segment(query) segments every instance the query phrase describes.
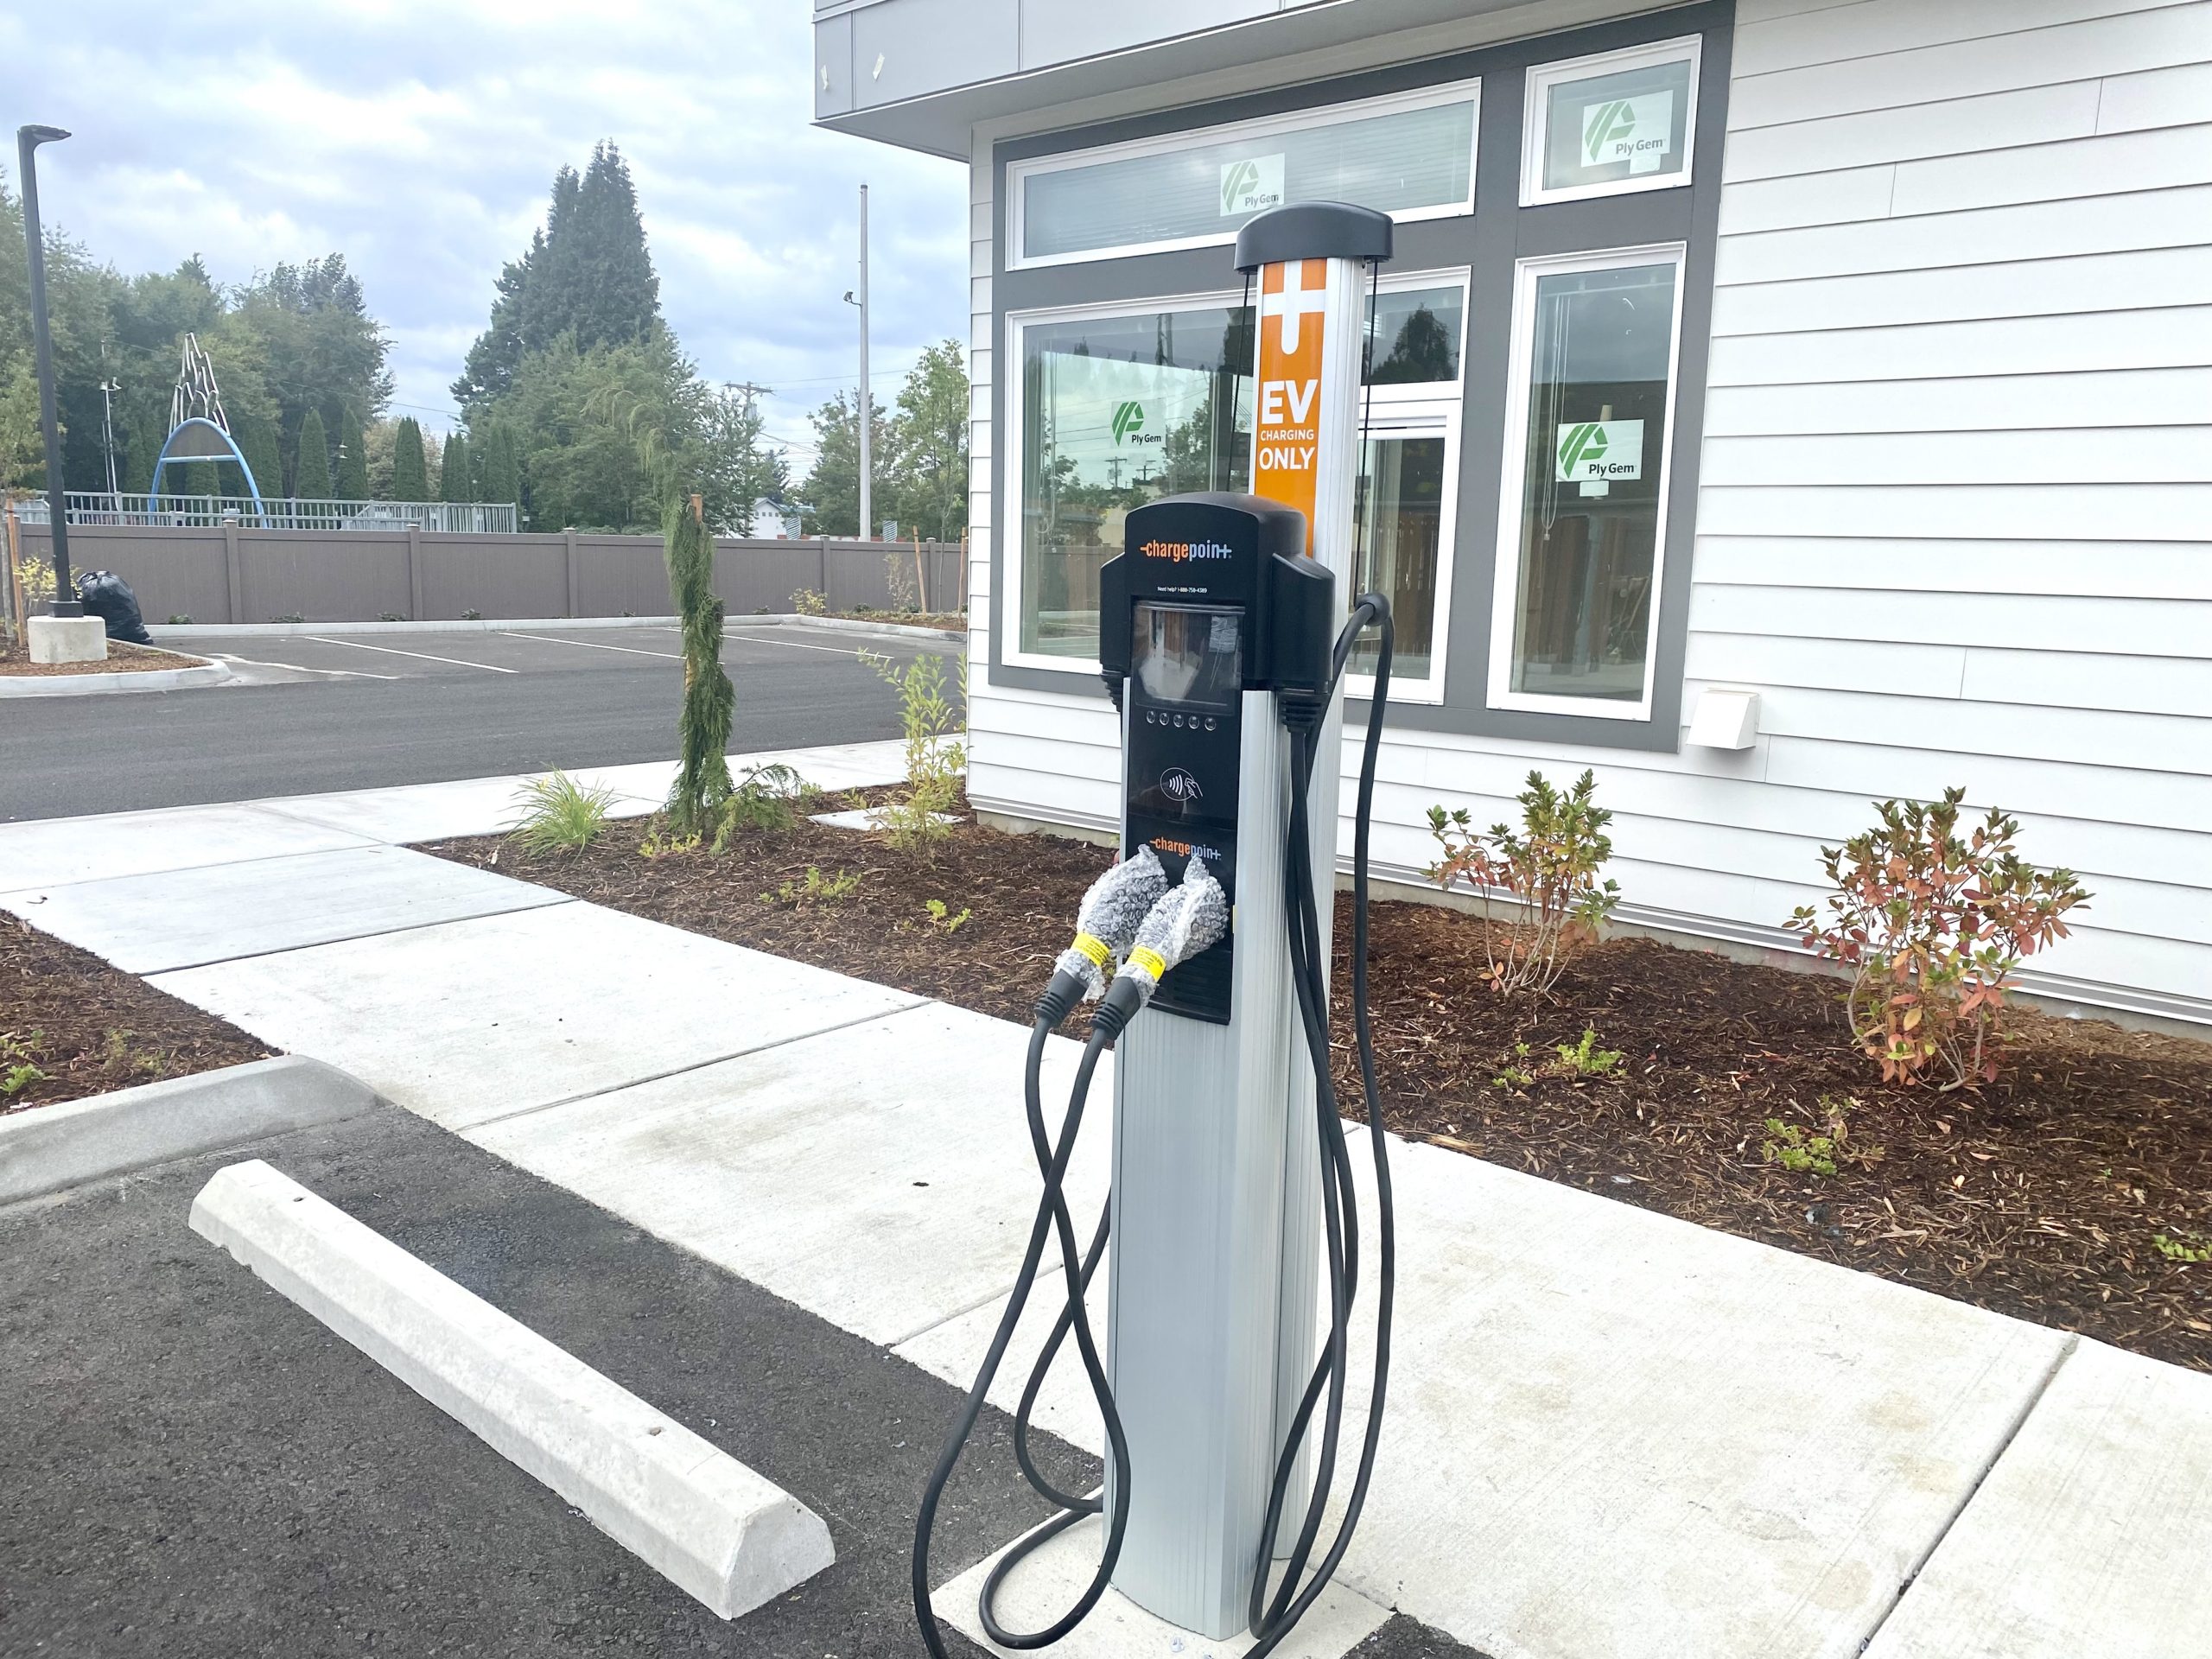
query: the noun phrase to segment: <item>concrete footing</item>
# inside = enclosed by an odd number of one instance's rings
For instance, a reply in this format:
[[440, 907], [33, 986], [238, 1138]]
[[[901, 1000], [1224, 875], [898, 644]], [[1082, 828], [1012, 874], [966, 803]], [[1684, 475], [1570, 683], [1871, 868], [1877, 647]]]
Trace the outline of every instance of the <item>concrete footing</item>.
[[105, 624], [97, 616], [34, 616], [28, 619], [28, 637], [31, 660], [35, 664], [50, 665], [105, 660], [107, 655]]

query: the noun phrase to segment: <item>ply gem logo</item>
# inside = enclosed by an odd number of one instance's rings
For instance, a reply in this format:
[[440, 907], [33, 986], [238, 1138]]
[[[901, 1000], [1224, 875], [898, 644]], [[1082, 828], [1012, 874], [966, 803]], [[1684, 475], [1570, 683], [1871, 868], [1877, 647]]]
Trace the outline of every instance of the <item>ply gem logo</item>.
[[1563, 429], [1558, 458], [1560, 478], [1571, 477], [1583, 461], [1597, 462], [1602, 461], [1608, 448], [1607, 439], [1602, 424], [1592, 421], [1572, 424]]
[[1586, 114], [1584, 131], [1586, 165], [1598, 165], [1604, 158], [1605, 148], [1616, 141], [1631, 138], [1637, 124], [1635, 112], [1630, 99], [1607, 100], [1592, 107]]
[[1116, 446], [1120, 445], [1130, 435], [1141, 430], [1144, 422], [1144, 416], [1141, 404], [1133, 400], [1121, 402], [1114, 410], [1110, 423], [1113, 439]]

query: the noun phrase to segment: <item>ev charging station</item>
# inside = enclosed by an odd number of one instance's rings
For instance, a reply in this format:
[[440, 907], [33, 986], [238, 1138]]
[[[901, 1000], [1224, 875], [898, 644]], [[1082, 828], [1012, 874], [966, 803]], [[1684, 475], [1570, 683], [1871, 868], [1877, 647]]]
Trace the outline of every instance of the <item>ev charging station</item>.
[[[1359, 1249], [1349, 1156], [1328, 1074], [1328, 993], [1344, 661], [1363, 626], [1383, 630], [1355, 838], [1356, 916], [1364, 947], [1367, 811], [1388, 682], [1389, 611], [1379, 594], [1351, 602], [1363, 372], [1374, 270], [1392, 251], [1388, 216], [1336, 203], [1278, 208], [1249, 222], [1236, 240], [1236, 264], [1258, 288], [1252, 493], [1166, 497], [1127, 515], [1124, 550], [1101, 572], [1101, 669], [1121, 718], [1123, 763], [1122, 859], [1091, 889], [1039, 1007], [1027, 1085], [1030, 1132], [1046, 1186], [1014, 1294], [927, 1491], [917, 1529], [914, 1591], [925, 1645], [938, 1654], [926, 1557], [936, 1506], [997, 1370], [1051, 1232], [1057, 1230], [1070, 1291], [1017, 1417], [1016, 1451], [1030, 1479], [1063, 1513], [1009, 1550], [982, 1589], [981, 1624], [1002, 1647], [1040, 1648], [1066, 1634], [1111, 1586], [1156, 1616], [1211, 1640], [1250, 1629], [1262, 1654], [1287, 1635], [1340, 1561], [1371, 1471], [1387, 1364], [1392, 1243], [1388, 1175], [1366, 1035], [1363, 950], [1356, 953], [1357, 1014], [1381, 1201], [1380, 1327], [1370, 1420], [1345, 1520], [1307, 1580], [1336, 1460]], [[1103, 1495], [1079, 1498], [1051, 1489], [1027, 1456], [1027, 1419], [1046, 1368], [1071, 1333], [1105, 1419], [1109, 1447]], [[1029, 1551], [1091, 1512], [1107, 1520], [1100, 1571], [1074, 1608], [1046, 1631], [1005, 1631], [992, 1610], [996, 1587]], [[1116, 1042], [1111, 1198], [1090, 1247], [1080, 1251], [1060, 1189], [1093, 1070], [1107, 1042]], [[1047, 1132], [1036, 1083], [1046, 1038], [1077, 1003], [1098, 998], [1092, 1033], [1057, 1143]], [[1093, 1339], [1082, 1297], [1111, 1236], [1106, 1352]], [[1325, 1284], [1332, 1313], [1325, 1339], [1316, 1327]]]

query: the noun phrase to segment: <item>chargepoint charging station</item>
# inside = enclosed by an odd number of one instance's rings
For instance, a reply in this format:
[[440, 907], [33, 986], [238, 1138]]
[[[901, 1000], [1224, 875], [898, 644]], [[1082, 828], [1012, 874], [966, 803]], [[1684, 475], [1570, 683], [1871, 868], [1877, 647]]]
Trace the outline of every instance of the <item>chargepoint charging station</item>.
[[[983, 1586], [979, 1623], [1001, 1648], [1040, 1649], [1071, 1631], [1110, 1586], [1158, 1617], [1212, 1640], [1249, 1630], [1262, 1655], [1287, 1637], [1342, 1560], [1371, 1475], [1387, 1377], [1393, 1245], [1387, 1153], [1374, 1091], [1364, 997], [1368, 817], [1389, 672], [1391, 620], [1382, 595], [1351, 597], [1363, 372], [1376, 270], [1391, 255], [1391, 220], [1365, 208], [1319, 202], [1275, 209], [1249, 222], [1236, 240], [1236, 267], [1258, 286], [1252, 493], [1170, 496], [1128, 514], [1123, 550], [1101, 573], [1101, 669], [1121, 718], [1123, 763], [1122, 859], [1092, 887], [1038, 1008], [1026, 1081], [1029, 1128], [1045, 1187], [1014, 1294], [922, 1501], [912, 1583], [925, 1645], [940, 1656], [927, 1557], [937, 1505], [986, 1399], [1050, 1239], [1056, 1235], [1069, 1292], [1016, 1414], [1015, 1451], [1029, 1482], [1061, 1511], [1007, 1552]], [[1329, 984], [1344, 671], [1356, 639], [1369, 628], [1381, 635], [1354, 826], [1354, 1014], [1377, 1186], [1377, 1335], [1364, 1432], [1351, 1481], [1337, 1481], [1351, 1307], [1362, 1275], [1351, 1156], [1329, 1072]], [[1027, 1422], [1046, 1370], [1071, 1334], [1106, 1425], [1106, 1483], [1096, 1495], [1058, 1491], [1027, 1455]], [[1092, 1513], [1105, 1519], [1101, 1564], [1084, 1595], [1046, 1630], [1006, 1630], [993, 1607], [998, 1587], [1034, 1548]], [[1096, 1065], [1115, 1045], [1111, 1198], [1085, 1248], [1060, 1191]], [[1096, 1001], [1091, 1032], [1057, 1137], [1046, 1124], [1038, 1083], [1046, 1039], [1080, 1002]], [[1083, 1301], [1111, 1237], [1107, 1336], [1102, 1351]], [[1324, 1546], [1324, 1505], [1335, 1490], [1346, 1512]]]

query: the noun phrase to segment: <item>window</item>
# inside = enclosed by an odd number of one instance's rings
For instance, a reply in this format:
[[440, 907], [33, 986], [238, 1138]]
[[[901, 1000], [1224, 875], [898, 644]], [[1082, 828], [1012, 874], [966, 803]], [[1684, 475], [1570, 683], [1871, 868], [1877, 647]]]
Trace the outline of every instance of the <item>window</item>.
[[1249, 488], [1252, 404], [1250, 314], [1232, 301], [1215, 299], [1009, 319], [1011, 356], [1020, 370], [1007, 410], [1010, 429], [1019, 434], [1007, 496], [1019, 501], [1019, 564], [1007, 619], [1016, 630], [1007, 659], [1036, 666], [1071, 667], [1096, 660], [1099, 570], [1121, 549], [1122, 523], [1130, 509], [1172, 493]]
[[1521, 201], [1524, 206], [1681, 186], [1690, 182], [1700, 48], [1697, 36], [1529, 69], [1525, 105]]
[[[1465, 313], [1465, 277], [1428, 275], [1386, 278], [1376, 298], [1367, 354], [1369, 434], [1355, 495], [1355, 563], [1348, 586], [1348, 600], [1363, 591], [1379, 590], [1391, 601], [1395, 634], [1392, 696], [1404, 702], [1442, 701], [1444, 625], [1448, 620], [1451, 557], [1454, 539], [1461, 408], [1461, 344]], [[1377, 642], [1363, 636], [1348, 666], [1356, 694], [1370, 691]]]
[[1624, 719], [1649, 719], [1679, 317], [1683, 248], [1677, 245], [1521, 262], [1517, 270], [1491, 671], [1491, 706]]
[[1009, 170], [1008, 270], [1229, 243], [1246, 220], [1268, 207], [1300, 200], [1342, 200], [1387, 212], [1402, 221], [1471, 213], [1478, 85], [1465, 83], [1015, 163]]

